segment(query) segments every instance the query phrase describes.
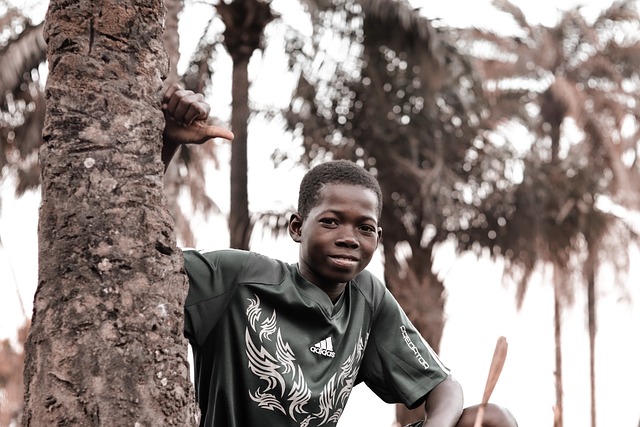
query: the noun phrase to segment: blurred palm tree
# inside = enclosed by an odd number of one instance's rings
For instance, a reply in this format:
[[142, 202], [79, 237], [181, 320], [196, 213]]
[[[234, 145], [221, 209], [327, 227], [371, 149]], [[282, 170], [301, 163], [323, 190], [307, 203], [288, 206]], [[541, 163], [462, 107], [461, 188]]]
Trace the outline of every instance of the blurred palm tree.
[[[248, 250], [254, 222], [249, 212], [247, 183], [248, 179], [247, 149], [248, 131], [252, 110], [249, 98], [250, 81], [248, 71], [249, 62], [254, 53], [264, 47], [264, 30], [277, 16], [271, 9], [271, 1], [263, 0], [243, 0], [223, 1], [211, 1], [211, 17], [203, 32], [182, 80], [184, 87], [200, 93], [205, 93], [209, 88], [213, 74], [215, 61], [222, 48], [226, 50], [233, 62], [231, 88], [232, 95], [231, 128], [235, 136], [231, 146], [230, 175], [230, 209], [229, 213], [230, 247]], [[219, 212], [217, 205], [205, 192], [205, 160], [217, 161], [213, 145], [206, 144], [193, 147], [181, 147], [178, 165], [168, 172], [167, 189], [176, 195], [186, 182], [191, 190], [194, 211], [201, 209], [203, 213]], [[194, 246], [195, 240], [188, 221], [176, 202], [174, 206], [176, 222], [186, 246]], [[180, 45], [174, 41], [172, 45]]]
[[248, 69], [249, 61], [254, 52], [262, 46], [264, 29], [276, 17], [271, 10], [270, 1], [254, 0], [235, 0], [227, 3], [220, 1], [216, 8], [225, 26], [223, 42], [233, 61], [232, 82], [232, 108], [231, 127], [235, 137], [232, 143], [230, 187], [231, 194], [229, 219], [230, 241], [230, 247], [248, 250], [252, 229], [252, 222], [249, 215], [247, 181], [248, 181], [247, 148], [248, 125], [251, 112], [249, 101], [249, 80]]
[[[230, 197], [229, 227], [230, 233], [230, 247], [248, 249], [254, 222], [249, 212], [247, 183], [248, 179], [247, 151], [248, 125], [251, 120], [252, 109], [249, 98], [250, 81], [248, 71], [249, 62], [254, 53], [264, 47], [264, 30], [277, 16], [272, 10], [270, 0], [238, 0], [226, 1], [218, 0], [199, 4], [210, 6], [210, 18], [201, 35], [198, 43], [184, 74], [180, 79], [184, 87], [199, 93], [206, 93], [210, 88], [218, 57], [224, 48], [233, 61], [231, 88], [232, 95], [231, 126], [235, 136], [231, 146]], [[214, 146], [209, 143], [192, 147], [183, 146], [168, 171], [165, 180], [166, 191], [174, 201], [172, 210], [180, 235], [186, 246], [194, 246], [195, 240], [189, 221], [177, 202], [181, 188], [190, 188], [193, 210], [206, 214], [220, 211], [216, 203], [207, 195], [205, 184], [206, 165], [208, 161], [218, 162]], [[176, 20], [170, 19], [166, 29], [177, 28], [177, 17], [182, 8], [182, 0], [167, 1], [169, 16], [175, 16]], [[173, 36], [164, 42], [170, 54], [179, 44], [179, 40]], [[170, 76], [169, 81], [177, 81], [177, 77]]]
[[[487, 129], [521, 147], [525, 153], [520, 165], [522, 180], [511, 195], [513, 211], [503, 220], [504, 226], [495, 223], [488, 228], [495, 233], [493, 251], [507, 259], [509, 271], [520, 273], [518, 304], [522, 302], [530, 275], [539, 264], [551, 265], [554, 271], [556, 354], [556, 391], [555, 426], [563, 426], [561, 328], [563, 309], [580, 289], [580, 284], [586, 283], [588, 323], [590, 341], [591, 425], [596, 426], [595, 378], [596, 292], [597, 271], [604, 265], [613, 265], [616, 272], [622, 275], [628, 268], [628, 246], [637, 237], [632, 228], [606, 206], [618, 204], [633, 210], [640, 208], [640, 168], [638, 163], [640, 126], [637, 106], [640, 101], [640, 75], [637, 70], [640, 56], [639, 17], [637, 3], [632, 1], [616, 2], [590, 23], [578, 8], [564, 12], [555, 27], [531, 26], [520, 9], [505, 0], [496, 0], [494, 5], [512, 17], [520, 29], [516, 36], [507, 36], [476, 28], [456, 30], [457, 47], [474, 58], [473, 63], [482, 77], [484, 93], [492, 105], [484, 122]], [[474, 231], [471, 241], [484, 241], [486, 226]]]
[[[557, 353], [557, 426], [562, 424], [561, 340], [561, 311], [586, 277], [589, 299], [590, 337], [595, 338], [595, 279], [598, 266], [612, 260], [620, 275], [626, 270], [628, 245], [635, 236], [630, 226], [602, 206], [607, 199], [636, 209], [638, 189], [637, 142], [638, 131], [637, 108], [636, 40], [632, 37], [638, 21], [630, 2], [615, 5], [591, 24], [576, 10], [567, 12], [555, 28], [530, 27], [519, 10], [505, 1], [495, 5], [515, 17], [527, 36], [510, 37], [476, 29], [456, 30], [435, 27], [403, 1], [366, 0], [358, 1], [306, 1], [314, 18], [315, 41], [309, 48], [292, 39], [291, 50], [296, 66], [302, 70], [297, 94], [288, 117], [291, 130], [305, 145], [304, 161], [311, 164], [334, 156], [354, 159], [377, 174], [382, 186], [386, 205], [382, 217], [385, 276], [388, 285], [428, 341], [438, 350], [443, 324], [444, 287], [432, 270], [433, 251], [453, 235], [458, 251], [470, 250], [504, 259], [507, 274], [519, 282], [518, 305], [522, 302], [532, 272], [543, 264], [553, 265]], [[411, 421], [399, 410], [400, 423]], [[568, 132], [570, 126], [582, 132]]]
[[39, 168], [36, 155], [41, 139], [41, 135], [44, 119], [44, 103], [43, 84], [39, 68], [46, 58], [46, 48], [42, 32], [42, 23], [35, 24], [17, 8], [11, 7], [5, 0], [0, 0], [0, 84], [0, 179], [7, 175], [16, 177], [16, 194], [20, 195], [29, 189], [36, 188], [39, 184]]

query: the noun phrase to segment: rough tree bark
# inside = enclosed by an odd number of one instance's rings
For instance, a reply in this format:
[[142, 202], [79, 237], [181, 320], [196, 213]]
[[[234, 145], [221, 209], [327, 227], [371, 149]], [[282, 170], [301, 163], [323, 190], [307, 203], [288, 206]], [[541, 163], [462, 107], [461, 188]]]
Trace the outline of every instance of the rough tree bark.
[[164, 123], [160, 107], [162, 76], [168, 68], [162, 38], [164, 7], [161, 0], [91, 1], [51, 0], [46, 18], [49, 72], [46, 89], [47, 107], [41, 152], [42, 196], [39, 223], [39, 275], [30, 334], [26, 345], [24, 426], [159, 426], [196, 424], [197, 412], [189, 377], [186, 342], [182, 336], [182, 306], [186, 290], [186, 278], [180, 273], [182, 257], [176, 246], [162, 188], [163, 165], [160, 160], [160, 143]]

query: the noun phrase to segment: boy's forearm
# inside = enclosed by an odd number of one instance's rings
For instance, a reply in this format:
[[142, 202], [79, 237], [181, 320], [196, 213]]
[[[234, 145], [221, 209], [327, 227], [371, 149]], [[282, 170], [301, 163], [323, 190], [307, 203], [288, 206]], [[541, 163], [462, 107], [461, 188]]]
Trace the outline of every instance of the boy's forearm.
[[424, 406], [426, 414], [426, 420], [422, 427], [452, 427], [456, 425], [462, 413], [463, 403], [463, 396], [462, 389], [459, 383], [450, 376], [433, 389], [429, 394]]
[[167, 169], [179, 146], [180, 145], [171, 141], [163, 134], [163, 143], [161, 157], [164, 166], [165, 173]]

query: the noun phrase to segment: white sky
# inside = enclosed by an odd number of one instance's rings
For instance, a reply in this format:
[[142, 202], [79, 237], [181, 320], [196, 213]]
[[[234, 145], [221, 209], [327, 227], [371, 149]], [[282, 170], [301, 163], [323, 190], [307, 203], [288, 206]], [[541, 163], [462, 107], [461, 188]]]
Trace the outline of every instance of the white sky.
[[[555, 394], [553, 373], [554, 367], [552, 290], [549, 278], [541, 273], [532, 284], [524, 305], [519, 312], [515, 310], [513, 288], [502, 284], [499, 268], [488, 261], [466, 256], [457, 259], [445, 250], [437, 260], [438, 270], [447, 288], [447, 321], [440, 355], [464, 387], [467, 404], [476, 403], [481, 399], [491, 356], [498, 336], [505, 335], [509, 343], [507, 362], [491, 400], [507, 406], [515, 413], [521, 427], [551, 426]], [[631, 254], [634, 259], [625, 292], [606, 279], [613, 275], [602, 272], [599, 283], [597, 354], [598, 426], [637, 427], [640, 414], [637, 398], [640, 394], [640, 339], [640, 288], [639, 254], [634, 249]], [[37, 207], [40, 196], [34, 192], [13, 201], [10, 185], [3, 185], [1, 190], [0, 235], [3, 245], [0, 249], [0, 338], [14, 335], [16, 319], [23, 318], [17, 296], [19, 291], [29, 314], [37, 280]], [[565, 427], [583, 427], [589, 425], [589, 359], [584, 297], [580, 294], [563, 323], [563, 342], [565, 402]], [[280, 207], [294, 203], [300, 171], [262, 170], [273, 148], [287, 142], [277, 128], [260, 127], [260, 137], [250, 140], [250, 194], [270, 194], [268, 202], [252, 197], [252, 210], [261, 209], [276, 201]], [[500, 18], [488, 13], [487, 0], [413, 0], [414, 6], [424, 8], [430, 18], [441, 17], [450, 25], [486, 23], [499, 26]], [[389, 427], [393, 419], [393, 407], [383, 403], [364, 387], [356, 387], [339, 427], [367, 425]], [[552, 25], [555, 21], [557, 7], [568, 7], [579, 3], [595, 9], [611, 4], [609, 0], [587, 0], [580, 2], [569, 0], [521, 0], [517, 2], [531, 21]], [[205, 221], [199, 217], [194, 220], [201, 231], [198, 247], [212, 249], [226, 246], [228, 239], [223, 217]], [[280, 65], [256, 62], [252, 67], [252, 76], [260, 76], [252, 90], [253, 95], [266, 96], [283, 69]], [[295, 262], [297, 246], [285, 239], [281, 242], [257, 241], [253, 249]], [[209, 182], [211, 193], [224, 209], [228, 204], [228, 175], [213, 172]], [[189, 15], [189, 27], [201, 28], [204, 13], [193, 13]], [[286, 13], [291, 0], [275, 0], [273, 6]], [[379, 260], [370, 267], [374, 273], [381, 275], [381, 266]], [[27, 8], [35, 2], [18, 0], [13, 2]], [[226, 114], [226, 106], [214, 106], [214, 110]], [[183, 42], [188, 50], [189, 38], [183, 35]], [[276, 195], [273, 191], [274, 186], [282, 190]], [[282, 92], [288, 89], [275, 85]]]

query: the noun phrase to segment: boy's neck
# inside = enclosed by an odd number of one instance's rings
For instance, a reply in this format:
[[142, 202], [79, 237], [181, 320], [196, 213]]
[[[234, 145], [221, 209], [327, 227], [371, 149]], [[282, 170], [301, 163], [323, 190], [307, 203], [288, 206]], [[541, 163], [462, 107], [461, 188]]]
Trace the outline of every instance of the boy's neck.
[[337, 287], [333, 287], [330, 289], [325, 289], [319, 286], [318, 287], [324, 291], [332, 302], [335, 305], [342, 295], [343, 294], [346, 287], [346, 284], [342, 284]]
[[310, 284], [318, 288], [324, 292], [335, 305], [345, 291], [346, 287], [346, 283], [343, 283], [335, 285], [324, 286], [316, 283], [312, 280], [304, 275], [302, 269], [301, 271], [300, 266], [298, 263], [297, 268], [298, 274], [306, 281]]

